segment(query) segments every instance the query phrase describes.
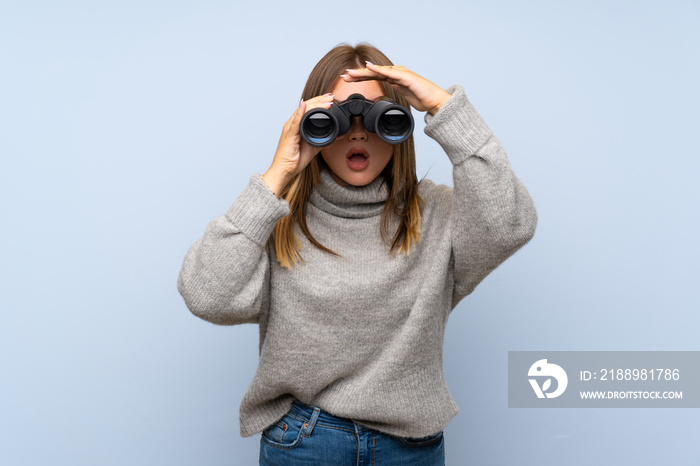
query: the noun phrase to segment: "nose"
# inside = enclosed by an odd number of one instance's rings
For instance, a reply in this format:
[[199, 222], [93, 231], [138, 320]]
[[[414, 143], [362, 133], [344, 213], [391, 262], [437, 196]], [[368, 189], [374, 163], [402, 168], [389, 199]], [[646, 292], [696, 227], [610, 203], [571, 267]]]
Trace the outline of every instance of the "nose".
[[348, 140], [355, 141], [367, 141], [367, 133], [363, 123], [362, 117], [356, 116], [352, 120], [351, 126], [347, 134]]

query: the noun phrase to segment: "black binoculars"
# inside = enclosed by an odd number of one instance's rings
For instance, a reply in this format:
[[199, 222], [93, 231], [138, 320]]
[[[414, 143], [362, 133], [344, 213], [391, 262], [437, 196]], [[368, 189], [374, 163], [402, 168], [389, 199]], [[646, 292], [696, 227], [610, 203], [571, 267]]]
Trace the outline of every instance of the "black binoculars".
[[382, 141], [391, 144], [398, 144], [407, 140], [412, 134], [414, 127], [414, 121], [410, 110], [386, 98], [375, 102], [367, 100], [360, 94], [353, 94], [346, 100], [338, 104], [332, 103], [329, 109], [321, 108], [313, 109], [305, 113], [300, 124], [300, 132], [303, 139], [310, 145], [316, 147], [325, 147], [334, 142], [338, 136], [346, 133], [350, 128], [353, 116], [361, 116], [366, 130], [377, 134]]

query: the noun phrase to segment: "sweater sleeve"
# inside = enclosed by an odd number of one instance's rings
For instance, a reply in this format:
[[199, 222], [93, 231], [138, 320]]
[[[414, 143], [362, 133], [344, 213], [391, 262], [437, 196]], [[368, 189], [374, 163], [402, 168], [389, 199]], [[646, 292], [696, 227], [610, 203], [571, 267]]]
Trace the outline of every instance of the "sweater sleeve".
[[248, 185], [224, 215], [216, 218], [209, 224], [203, 236], [190, 247], [185, 257], [178, 279], [178, 289], [190, 311], [197, 316], [212, 323], [223, 325], [258, 322], [261, 314], [269, 303], [269, 256], [265, 246], [278, 220], [289, 213], [288, 202], [276, 198], [257, 174], [252, 176]]
[[445, 151], [453, 165], [453, 187], [450, 213], [448, 221], [451, 237], [455, 284], [453, 292], [453, 307], [468, 294], [493, 270], [533, 237], [537, 220], [536, 211], [532, 200], [523, 184], [513, 173], [503, 148], [466, 96], [462, 86], [454, 86], [446, 90], [453, 96], [435, 115], [425, 114], [426, 134], [437, 141]]

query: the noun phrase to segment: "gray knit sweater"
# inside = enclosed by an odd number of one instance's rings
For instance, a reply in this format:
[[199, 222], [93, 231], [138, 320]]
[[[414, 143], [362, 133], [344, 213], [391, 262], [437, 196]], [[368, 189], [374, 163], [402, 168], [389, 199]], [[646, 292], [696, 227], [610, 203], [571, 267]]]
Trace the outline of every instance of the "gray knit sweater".
[[390, 255], [380, 236], [380, 217], [387, 192], [378, 179], [364, 187], [340, 187], [325, 170], [310, 201], [306, 219], [311, 232], [318, 241], [341, 256], [333, 256], [316, 248], [298, 231], [304, 262], [290, 270], [279, 267], [269, 237], [277, 221], [289, 212], [288, 202], [277, 199], [256, 174], [226, 214], [211, 221], [203, 236], [187, 252], [177, 285], [189, 309], [197, 316], [216, 324], [258, 323], [260, 328], [260, 356], [258, 368], [240, 407], [241, 436], [255, 435], [282, 417], [295, 399], [395, 436], [424, 437], [444, 429], [458, 410], [444, 382], [442, 359], [444, 329], [450, 312], [485, 276], [533, 237], [537, 215], [527, 190], [514, 175], [502, 147], [467, 98], [460, 85], [447, 89], [453, 96], [435, 116], [426, 115], [426, 133], [441, 145], [454, 165], [454, 189], [424, 179], [418, 189], [426, 204], [422, 209], [421, 239], [407, 255]]

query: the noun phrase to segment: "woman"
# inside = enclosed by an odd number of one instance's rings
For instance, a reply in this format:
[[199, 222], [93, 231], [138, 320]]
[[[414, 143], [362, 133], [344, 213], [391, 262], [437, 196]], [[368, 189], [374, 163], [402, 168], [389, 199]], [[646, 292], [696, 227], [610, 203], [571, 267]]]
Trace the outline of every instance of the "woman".
[[[336, 46], [318, 63], [308, 79], [299, 107], [285, 124], [271, 165], [263, 175], [253, 175], [244, 191], [224, 215], [213, 220], [202, 237], [188, 250], [177, 285], [192, 313], [215, 324], [259, 323], [260, 329], [260, 364], [240, 407], [241, 434], [246, 437], [262, 431], [261, 464], [408, 464], [444, 464], [443, 430], [458, 410], [444, 382], [442, 363], [443, 336], [449, 313], [483, 278], [533, 236], [537, 217], [527, 190], [513, 174], [504, 151], [458, 85], [445, 90], [405, 68], [395, 66], [376, 48], [364, 44]], [[383, 97], [425, 113], [426, 133], [441, 145], [454, 166], [454, 189], [416, 178], [413, 138], [395, 146], [387, 143], [365, 128], [361, 117], [354, 117], [349, 130], [326, 148], [314, 148], [302, 140], [299, 129], [302, 116], [310, 110], [343, 103], [353, 93], [372, 101]]]

